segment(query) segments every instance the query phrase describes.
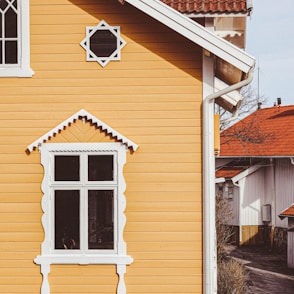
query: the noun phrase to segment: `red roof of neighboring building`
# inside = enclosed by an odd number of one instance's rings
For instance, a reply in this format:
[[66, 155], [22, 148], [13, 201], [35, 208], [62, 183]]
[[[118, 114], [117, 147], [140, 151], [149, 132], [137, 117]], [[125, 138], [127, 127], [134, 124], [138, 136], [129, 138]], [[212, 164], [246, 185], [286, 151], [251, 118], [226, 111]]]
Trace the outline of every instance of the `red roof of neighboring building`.
[[206, 14], [211, 13], [247, 13], [251, 10], [247, 8], [247, 0], [160, 0], [164, 3], [175, 9], [182, 13], [202, 13]]
[[294, 204], [291, 205], [293, 206], [291, 206], [284, 211], [278, 216], [282, 218], [289, 217], [294, 217]]
[[260, 109], [245, 118], [221, 133], [221, 141], [220, 156], [233, 157], [252, 157], [257, 156], [262, 157], [281, 156], [294, 157], [294, 105], [290, 106], [275, 106], [270, 108]]
[[216, 171], [216, 178], [232, 178], [239, 174], [240, 173], [246, 169], [242, 167], [235, 167], [231, 166], [229, 167], [224, 167]]

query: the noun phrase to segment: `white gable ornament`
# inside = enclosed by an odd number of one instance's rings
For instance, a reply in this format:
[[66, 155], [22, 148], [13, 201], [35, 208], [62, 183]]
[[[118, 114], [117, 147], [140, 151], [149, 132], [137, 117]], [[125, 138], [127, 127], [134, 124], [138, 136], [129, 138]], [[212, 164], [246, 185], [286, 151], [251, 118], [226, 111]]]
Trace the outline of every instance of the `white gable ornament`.
[[100, 120], [88, 112], [86, 110], [82, 109], [63, 122], [61, 123], [50, 131], [45, 134], [28, 146], [27, 145], [27, 150], [30, 154], [34, 149], [41, 147], [43, 143], [44, 143], [57, 134], [62, 131], [71, 124], [75, 121], [79, 119], [83, 121], [89, 121], [93, 124], [98, 128], [102, 129], [105, 133], [116, 139], [126, 146], [136, 152], [138, 145], [133, 142]]

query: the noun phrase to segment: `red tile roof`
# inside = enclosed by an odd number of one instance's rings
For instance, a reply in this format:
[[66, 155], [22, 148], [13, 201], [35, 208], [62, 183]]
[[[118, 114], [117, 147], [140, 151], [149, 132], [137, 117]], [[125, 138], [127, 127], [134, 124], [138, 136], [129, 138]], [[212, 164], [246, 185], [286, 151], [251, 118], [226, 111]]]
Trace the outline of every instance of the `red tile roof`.
[[216, 178], [232, 178], [240, 173], [245, 170], [245, 168], [239, 167], [224, 167], [216, 171]]
[[235, 157], [247, 157], [258, 156], [262, 157], [271, 156], [294, 156], [294, 105], [290, 106], [275, 106], [270, 108], [260, 109], [245, 118], [231, 127], [221, 133], [221, 145], [220, 156]]
[[168, 5], [182, 13], [202, 13], [206, 14], [211, 13], [248, 13], [249, 11], [247, 8], [247, 0], [160, 0], [164, 3]]
[[282, 212], [279, 216], [281, 218], [290, 217], [294, 217], [294, 204]]

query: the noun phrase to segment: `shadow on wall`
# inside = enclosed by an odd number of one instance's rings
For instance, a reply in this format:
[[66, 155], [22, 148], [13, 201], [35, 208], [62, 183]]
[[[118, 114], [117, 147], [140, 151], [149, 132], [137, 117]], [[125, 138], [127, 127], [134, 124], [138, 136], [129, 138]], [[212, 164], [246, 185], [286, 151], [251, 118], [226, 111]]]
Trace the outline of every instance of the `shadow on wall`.
[[[86, 26], [90, 26], [97, 25], [101, 20], [105, 20], [110, 26], [120, 26], [123, 39], [127, 41], [128, 50], [126, 46], [123, 54], [132, 54], [135, 63], [137, 59], [142, 60], [145, 56], [137, 57], [134, 50], [139, 44], [154, 54], [159, 57], [171, 63], [176, 67], [181, 69], [188, 74], [201, 80], [203, 79], [199, 74], [199, 58], [202, 58], [202, 52], [201, 48], [185, 38], [149, 16], [126, 2], [123, 6], [118, 0], [113, 0], [90, 2], [87, 0], [69, 0], [77, 7], [93, 17], [93, 23], [81, 23], [80, 28], [85, 33]], [[158, 58], [155, 60], [148, 60], [149, 63], [159, 62]], [[82, 14], [80, 19], [83, 19]], [[170, 40], [173, 40], [172, 45]], [[191, 56], [194, 56], [191, 61]], [[188, 54], [182, 54], [186, 52]], [[140, 54], [145, 54], [141, 52]]]

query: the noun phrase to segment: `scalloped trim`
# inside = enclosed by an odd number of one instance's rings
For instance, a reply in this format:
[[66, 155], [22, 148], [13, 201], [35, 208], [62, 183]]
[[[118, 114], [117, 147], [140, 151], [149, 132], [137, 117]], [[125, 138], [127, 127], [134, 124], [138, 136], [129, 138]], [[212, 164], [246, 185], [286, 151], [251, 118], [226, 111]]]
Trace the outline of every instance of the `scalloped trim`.
[[78, 119], [83, 120], [89, 121], [97, 127], [101, 129], [113, 138], [116, 139], [127, 146], [127, 148], [132, 148], [135, 152], [139, 146], [133, 142], [113, 129], [109, 126], [88, 112], [86, 110], [82, 109], [72, 116], [38, 139], [31, 144], [27, 147], [27, 151], [30, 153], [31, 152], [42, 145], [44, 143], [57, 134], [61, 131], [62, 131], [76, 120]]

